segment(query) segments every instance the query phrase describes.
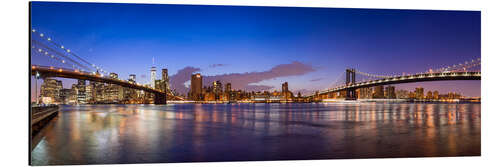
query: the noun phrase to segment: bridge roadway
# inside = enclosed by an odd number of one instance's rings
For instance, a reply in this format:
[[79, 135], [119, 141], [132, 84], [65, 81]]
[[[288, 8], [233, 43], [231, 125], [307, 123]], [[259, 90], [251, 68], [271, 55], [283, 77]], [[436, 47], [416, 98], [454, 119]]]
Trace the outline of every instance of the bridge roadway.
[[[115, 78], [106, 77], [101, 74], [97, 74], [62, 68], [42, 66], [36, 65], [32, 65], [31, 70], [31, 75], [35, 75], [37, 72], [43, 77], [60, 77], [65, 78], [80, 79], [98, 82], [120, 85], [121, 86], [139, 90], [142, 90], [146, 92], [153, 93], [155, 96], [155, 104], [165, 104], [166, 100], [167, 94], [166, 93], [156, 89], [135, 83], [133, 83]], [[176, 100], [183, 100], [182, 98], [172, 95], [168, 95], [169, 96]]]
[[[406, 83], [420, 82], [431, 81], [435, 81], [458, 80], [481, 80], [481, 72], [442, 72], [438, 73], [425, 73], [421, 74], [409, 75], [398, 76], [387, 78], [375, 80], [366, 81], [338, 87], [322, 91], [319, 92], [319, 95], [343, 91], [350, 89], [355, 89], [382, 85], [386, 85]], [[312, 95], [308, 97], [315, 96]]]

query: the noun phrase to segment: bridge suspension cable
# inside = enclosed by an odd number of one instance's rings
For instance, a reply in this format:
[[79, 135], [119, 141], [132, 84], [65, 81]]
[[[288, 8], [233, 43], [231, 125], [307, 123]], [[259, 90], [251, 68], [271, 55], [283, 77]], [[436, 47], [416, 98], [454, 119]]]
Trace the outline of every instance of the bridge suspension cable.
[[51, 57], [52, 58], [54, 58], [54, 54], [65, 59], [70, 61], [74, 64], [80, 67], [89, 71], [92, 71], [89, 67], [81, 64], [75, 60], [61, 53], [60, 52], [53, 49], [48, 46], [37, 40], [32, 40], [33, 44], [34, 44], [41, 47], [38, 48], [39, 53], [41, 51], [43, 51], [47, 53], [53, 53]]
[[389, 78], [394, 76], [383, 75], [380, 75], [372, 74], [360, 71], [357, 71], [356, 69], [355, 73], [363, 75], [368, 77], [381, 78]]
[[463, 63], [456, 64], [445, 67], [440, 68], [436, 69], [430, 69], [429, 72], [435, 72], [458, 71], [467, 71], [470, 69], [481, 65], [481, 59], [479, 58], [475, 59], [473, 59], [469, 61], [466, 61]]
[[[63, 59], [59, 58], [59, 57], [54, 55], [43, 49], [41, 48], [33, 47], [31, 47], [37, 51], [32, 52], [34, 53], [32, 54], [43, 56], [47, 56], [57, 61], [58, 62], [65, 64], [71, 65], [73, 68], [74, 69], [76, 69], [75, 64], [74, 64], [70, 62], [68, 62]], [[78, 70], [82, 71], [84, 70], [79, 69]]]
[[[82, 62], [84, 63], [82, 64], [86, 64], [99, 71], [103, 73], [109, 73], [101, 67], [98, 66], [86, 60], [79, 56], [73, 51], [63, 45], [56, 42], [53, 39], [42, 33], [37, 31], [36, 29], [32, 29], [32, 33], [36, 34], [33, 36], [43, 39], [43, 41], [46, 41], [52, 45], [56, 48], [64, 51], [62, 55], [68, 54], [73, 57]], [[50, 48], [50, 47], [46, 45], [45, 44], [46, 48]], [[90, 68], [88, 70], [92, 71]], [[80, 64], [81, 66], [81, 63], [77, 63]]]
[[340, 74], [342, 75], [338, 75], [338, 77], [330, 84], [329, 85], [327, 89], [334, 88], [341, 85], [343, 83], [340, 81], [343, 81], [342, 78], [345, 78], [345, 73]]

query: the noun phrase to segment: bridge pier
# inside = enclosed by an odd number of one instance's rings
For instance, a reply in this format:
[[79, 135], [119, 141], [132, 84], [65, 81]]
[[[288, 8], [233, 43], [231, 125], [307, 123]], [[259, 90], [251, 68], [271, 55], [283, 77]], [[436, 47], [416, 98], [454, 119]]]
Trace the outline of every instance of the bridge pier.
[[346, 92], [346, 98], [344, 99], [349, 100], [357, 100], [357, 98], [356, 89], [347, 89]]
[[155, 96], [154, 99], [154, 104], [166, 104], [167, 97], [166, 94], [162, 93], [155, 93], [154, 96]]

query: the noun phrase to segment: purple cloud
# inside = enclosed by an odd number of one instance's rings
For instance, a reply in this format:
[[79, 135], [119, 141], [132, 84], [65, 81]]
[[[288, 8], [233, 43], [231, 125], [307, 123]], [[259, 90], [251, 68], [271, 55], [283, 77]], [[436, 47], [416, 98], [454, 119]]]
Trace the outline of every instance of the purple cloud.
[[[294, 76], [298, 76], [306, 74], [315, 71], [315, 70], [311, 65], [307, 65], [300, 62], [295, 61], [289, 64], [281, 64], [274, 67], [269, 70], [260, 72], [233, 73], [211, 76], [203, 76], [203, 84], [208, 86], [211, 82], [219, 80], [224, 84], [228, 82], [232, 84], [232, 89], [240, 89], [248, 91], [259, 91], [268, 90], [272, 88], [272, 86], [262, 85], [253, 85], [256, 83], [266, 80], [282, 77]], [[192, 73], [200, 71], [199, 68], [190, 67], [186, 67], [178, 72], [178, 73], [171, 77], [172, 80], [171, 85], [178, 93], [185, 94], [188, 92], [188, 88], [185, 87], [184, 83], [190, 80], [190, 77]]]
[[173, 89], [177, 92], [185, 95], [188, 91], [188, 88], [184, 87], [186, 86], [183, 84], [191, 79], [191, 74], [192, 74], [201, 70], [198, 68], [188, 66], [178, 71], [175, 75], [171, 76], [170, 81], [170, 83]]
[[314, 78], [316, 79], [311, 79], [310, 82], [314, 82], [319, 81], [324, 79], [322, 78]]
[[209, 65], [210, 68], [214, 68], [218, 67], [227, 66], [227, 64], [213, 64]]

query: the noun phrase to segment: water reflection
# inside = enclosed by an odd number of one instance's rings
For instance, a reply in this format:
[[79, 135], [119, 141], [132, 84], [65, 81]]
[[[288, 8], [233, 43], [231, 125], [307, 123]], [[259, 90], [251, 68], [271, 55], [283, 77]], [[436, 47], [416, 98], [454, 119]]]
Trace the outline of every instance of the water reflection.
[[131, 163], [204, 161], [267, 160], [345, 158], [439, 156], [480, 155], [480, 104], [432, 103], [319, 103], [317, 104], [179, 104], [157, 105], [97, 105], [63, 106], [59, 118], [54, 120], [53, 129], [44, 133], [44, 137], [32, 152], [33, 165], [60, 164]]

